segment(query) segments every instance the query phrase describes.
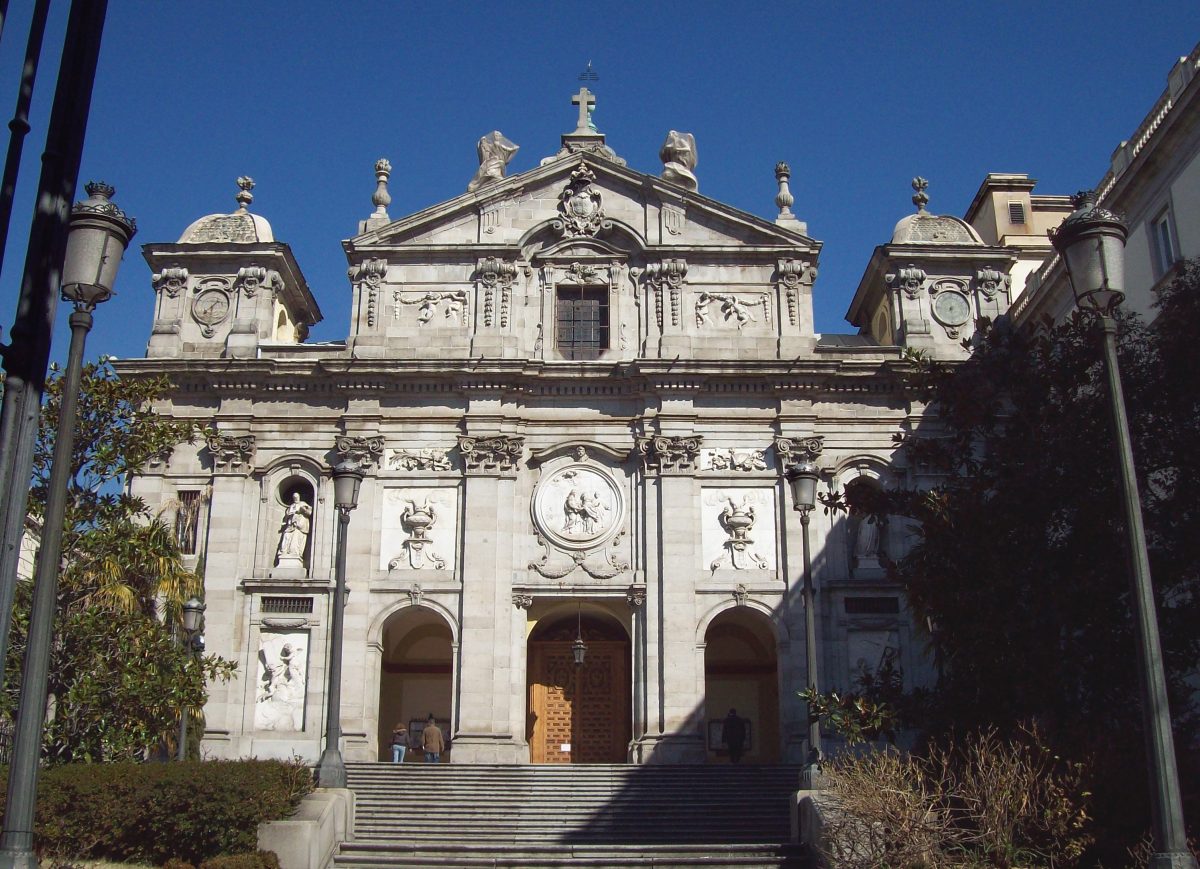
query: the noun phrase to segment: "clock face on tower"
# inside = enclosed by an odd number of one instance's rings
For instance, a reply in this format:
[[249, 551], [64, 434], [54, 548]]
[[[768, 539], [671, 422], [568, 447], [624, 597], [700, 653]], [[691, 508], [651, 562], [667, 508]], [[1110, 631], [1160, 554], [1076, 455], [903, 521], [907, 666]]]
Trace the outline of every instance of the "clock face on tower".
[[230, 309], [230, 299], [228, 293], [220, 289], [211, 288], [202, 291], [196, 296], [192, 304], [192, 314], [195, 320], [201, 325], [203, 334], [207, 337], [212, 337], [214, 326], [226, 318]]
[[952, 327], [962, 326], [970, 317], [970, 304], [968, 299], [960, 292], [956, 290], [943, 290], [933, 299], [933, 314], [942, 324]]

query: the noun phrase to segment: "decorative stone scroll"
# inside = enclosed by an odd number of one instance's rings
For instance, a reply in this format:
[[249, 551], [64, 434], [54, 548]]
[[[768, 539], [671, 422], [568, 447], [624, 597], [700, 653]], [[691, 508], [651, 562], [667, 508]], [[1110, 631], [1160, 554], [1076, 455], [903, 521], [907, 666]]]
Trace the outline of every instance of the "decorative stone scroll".
[[925, 271], [910, 264], [906, 267], [897, 270], [897, 272], [885, 275], [885, 280], [890, 287], [901, 290], [909, 300], [916, 300], [919, 296], [927, 276]]
[[980, 294], [988, 301], [993, 301], [999, 293], [1008, 291], [1011, 281], [1011, 277], [992, 267], [985, 267], [978, 270], [975, 275], [975, 285]]
[[812, 462], [821, 454], [823, 447], [823, 436], [810, 436], [808, 437], [776, 437], [774, 444], [778, 468], [781, 474], [785, 474], [802, 462]]
[[661, 210], [663, 229], [671, 236], [680, 236], [683, 232], [686, 225], [686, 211], [684, 207], [666, 203], [664, 203]]
[[467, 475], [485, 475], [508, 476], [515, 475], [524, 449], [524, 438], [519, 436], [505, 435], [494, 435], [485, 437], [465, 436], [458, 436], [458, 448], [463, 458], [463, 468]]
[[283, 286], [282, 278], [277, 271], [258, 266], [247, 266], [239, 269], [235, 282], [235, 287], [240, 290], [246, 299], [254, 299], [260, 289], [274, 291]]
[[533, 595], [522, 593], [513, 593], [512, 598], [512, 602], [515, 608], [520, 609], [527, 610], [533, 605]]
[[477, 267], [477, 275], [483, 295], [483, 310], [484, 326], [489, 327], [496, 325], [497, 319], [502, 330], [508, 328], [512, 299], [512, 287], [518, 271], [515, 264], [496, 257], [487, 257], [479, 260]]
[[424, 448], [417, 450], [392, 449], [388, 450], [385, 466], [388, 470], [421, 471], [447, 471], [452, 470], [452, 463], [447, 450], [441, 450], [430, 448]]
[[604, 214], [601, 191], [594, 184], [596, 176], [587, 163], [582, 163], [571, 175], [570, 180], [559, 196], [559, 216], [551, 225], [566, 238], [596, 235], [611, 228], [612, 223]]
[[383, 451], [384, 442], [382, 436], [374, 436], [370, 437], [343, 435], [336, 437], [334, 450], [337, 458], [333, 464], [348, 466], [360, 471], [365, 471], [380, 461]]
[[684, 437], [655, 436], [651, 437], [637, 437], [636, 442], [636, 449], [642, 460], [644, 471], [648, 474], [690, 474], [698, 470], [701, 436], [693, 435]]
[[219, 472], [234, 473], [249, 473], [253, 468], [251, 461], [255, 452], [255, 435], [228, 435], [217, 432], [207, 435], [206, 444], [212, 456], [215, 470]]
[[802, 285], [811, 286], [817, 275], [817, 269], [808, 261], [791, 258], [783, 258], [777, 261], [777, 276], [778, 286], [785, 298], [788, 315], [789, 325], [798, 326], [800, 289]]
[[746, 606], [748, 599], [748, 590], [744, 584], [739, 583], [734, 589], [732, 593], [735, 602], [735, 606], [742, 607]]
[[664, 321], [664, 308], [669, 307], [671, 325], [678, 326], [680, 322], [681, 295], [688, 268], [686, 261], [681, 257], [648, 264], [644, 274], [653, 291], [657, 325], [661, 331]]
[[395, 319], [399, 319], [400, 305], [418, 305], [416, 320], [422, 327], [432, 322], [440, 309], [443, 319], [455, 324], [468, 325], [468, 313], [467, 308], [468, 296], [465, 290], [431, 291], [419, 295], [407, 294], [398, 289], [394, 293], [393, 299], [397, 306], [393, 310]]
[[370, 328], [375, 326], [378, 318], [379, 291], [388, 269], [387, 261], [381, 258], [372, 258], [364, 260], [361, 264], [353, 266], [348, 269], [348, 276], [352, 283], [359, 283], [361, 296], [362, 289], [366, 289], [366, 298], [365, 303], [367, 324]]
[[637, 609], [642, 607], [645, 603], [647, 590], [645, 585], [635, 583], [630, 585], [626, 592], [626, 599], [627, 603], [631, 609]]
[[605, 544], [592, 549], [580, 549], [572, 552], [562, 553], [540, 533], [536, 535], [538, 544], [546, 550], [540, 559], [529, 563], [528, 568], [550, 579], [559, 579], [580, 568], [595, 579], [609, 579], [629, 569], [629, 562], [618, 555], [618, 546], [625, 533], [623, 528]]
[[424, 592], [420, 584], [416, 582], [413, 582], [408, 591], [411, 606], [416, 607], [421, 606], [424, 594]]
[[172, 299], [177, 298], [187, 285], [189, 273], [186, 268], [165, 268], [161, 273], [152, 274], [152, 283], [155, 290], [164, 292], [167, 297]]
[[289, 632], [263, 632], [260, 637], [254, 726], [256, 730], [283, 732], [299, 732], [303, 730], [306, 692], [307, 664], [309, 633], [305, 631]]

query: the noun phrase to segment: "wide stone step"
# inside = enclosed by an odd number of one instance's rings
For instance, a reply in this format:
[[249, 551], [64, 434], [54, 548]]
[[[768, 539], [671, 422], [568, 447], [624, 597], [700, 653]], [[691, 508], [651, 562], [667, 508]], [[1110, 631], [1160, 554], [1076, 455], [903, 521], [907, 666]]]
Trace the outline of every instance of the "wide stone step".
[[741, 844], [711, 843], [686, 846], [675, 845], [543, 846], [530, 845], [464, 844], [435, 847], [423, 844], [394, 845], [356, 842], [345, 844], [333, 862], [337, 867], [426, 867], [510, 867], [514, 869], [542, 869], [546, 867], [658, 867], [664, 869], [675, 867], [761, 867], [801, 869], [808, 866], [803, 850], [796, 846], [756, 843]]

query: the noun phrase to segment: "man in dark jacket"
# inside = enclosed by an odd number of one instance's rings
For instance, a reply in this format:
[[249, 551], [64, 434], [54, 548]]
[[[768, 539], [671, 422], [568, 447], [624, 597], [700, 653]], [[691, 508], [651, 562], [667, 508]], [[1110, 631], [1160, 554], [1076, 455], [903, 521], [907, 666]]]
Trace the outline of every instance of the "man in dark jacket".
[[722, 740], [727, 747], [731, 763], [739, 763], [742, 755], [746, 737], [746, 730], [745, 721], [738, 716], [735, 708], [731, 708], [723, 723], [722, 732]]

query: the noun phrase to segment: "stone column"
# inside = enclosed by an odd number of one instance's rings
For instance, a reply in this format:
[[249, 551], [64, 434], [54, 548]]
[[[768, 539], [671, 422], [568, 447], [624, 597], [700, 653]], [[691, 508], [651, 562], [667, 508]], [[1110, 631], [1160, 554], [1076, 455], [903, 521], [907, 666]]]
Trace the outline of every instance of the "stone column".
[[521, 759], [523, 734], [513, 732], [513, 704], [520, 704], [520, 696], [513, 697], [513, 649], [512, 584], [516, 522], [514, 510], [516, 478], [524, 447], [524, 438], [508, 435], [466, 436], [458, 438], [465, 476], [462, 568], [463, 619], [458, 658], [458, 720], [452, 757], [456, 763], [518, 763]]
[[651, 717], [649, 731], [641, 742], [643, 761], [654, 763], [704, 763], [705, 748], [697, 717], [703, 704], [702, 674], [697, 679], [695, 656], [697, 539], [700, 532], [699, 497], [695, 475], [698, 464], [700, 436], [667, 436], [638, 438], [638, 450], [642, 457], [646, 476], [653, 477], [658, 496], [654, 511], [658, 522], [649, 545], [657, 544], [661, 557], [653, 574], [647, 564], [648, 601], [647, 612], [657, 665], [647, 673], [652, 698], [657, 693], [657, 722]]
[[646, 633], [645, 618], [647, 597], [645, 585], [635, 583], [627, 589], [626, 598], [631, 610], [632, 722], [632, 734], [629, 757], [630, 762], [640, 763], [642, 759], [641, 742], [647, 731], [646, 699]]
[[[221, 757], [237, 757], [250, 753], [249, 736], [243, 733], [244, 721], [242, 695], [245, 685], [254, 683], [255, 665], [243, 625], [243, 594], [237, 589], [245, 566], [242, 562], [243, 545], [254, 551], [254, 534], [244, 534], [246, 527], [254, 528], [259, 517], [247, 515], [259, 502], [247, 492], [248, 478], [253, 470], [255, 439], [253, 435], [221, 432], [208, 437], [207, 448], [212, 460], [213, 477], [207, 531], [205, 578], [205, 651], [238, 662], [238, 672], [228, 681], [209, 684], [205, 713], [207, 723], [203, 749]], [[251, 713], [249, 726], [254, 726]]]

